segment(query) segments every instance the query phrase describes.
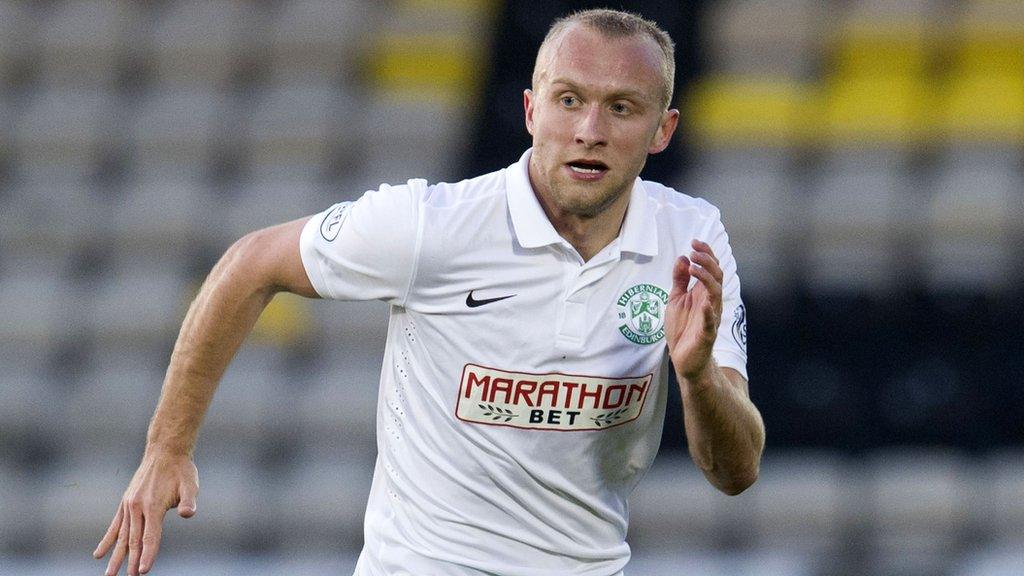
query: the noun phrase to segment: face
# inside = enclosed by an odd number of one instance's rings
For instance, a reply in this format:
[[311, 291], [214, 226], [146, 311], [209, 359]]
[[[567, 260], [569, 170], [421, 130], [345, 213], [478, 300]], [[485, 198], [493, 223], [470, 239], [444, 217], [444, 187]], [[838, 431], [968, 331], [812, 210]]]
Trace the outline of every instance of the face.
[[534, 140], [529, 169], [531, 182], [544, 203], [559, 214], [592, 218], [619, 201], [628, 201], [628, 194], [648, 155], [662, 151], [668, 144], [678, 120], [678, 110], [664, 110], [662, 99], [661, 52], [654, 40], [646, 37], [609, 38], [579, 25], [573, 25], [552, 41], [539, 58], [535, 89], [524, 92], [527, 128]]

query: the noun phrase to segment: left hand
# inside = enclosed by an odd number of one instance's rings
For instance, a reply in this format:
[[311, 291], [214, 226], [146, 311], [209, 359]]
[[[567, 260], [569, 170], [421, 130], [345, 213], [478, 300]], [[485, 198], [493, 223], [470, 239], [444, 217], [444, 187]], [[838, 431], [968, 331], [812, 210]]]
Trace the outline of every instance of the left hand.
[[[668, 301], [665, 325], [666, 340], [672, 362], [679, 377], [691, 379], [701, 375], [711, 362], [711, 355], [722, 313], [722, 294], [723, 272], [710, 246], [706, 243], [695, 239], [690, 242], [693, 249], [688, 259], [685, 255], [679, 257], [673, 270], [673, 284]], [[686, 290], [692, 275], [698, 279], [692, 290]]]

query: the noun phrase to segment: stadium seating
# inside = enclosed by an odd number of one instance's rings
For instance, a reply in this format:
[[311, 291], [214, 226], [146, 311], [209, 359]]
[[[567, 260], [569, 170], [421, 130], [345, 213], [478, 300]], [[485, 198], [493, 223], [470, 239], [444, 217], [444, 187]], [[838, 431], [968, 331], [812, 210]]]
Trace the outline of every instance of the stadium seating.
[[[1009, 576], [1024, 563], [1024, 490], [1021, 445], [1020, 336], [1024, 225], [1024, 3], [1005, 0], [756, 0], [701, 3], [696, 52], [677, 34], [680, 66], [700, 73], [679, 77], [680, 138], [667, 153], [675, 187], [719, 206], [740, 270], [751, 321], [751, 391], [768, 424], [769, 449], [758, 485], [735, 499], [714, 492], [677, 444], [667, 446], [631, 501], [632, 574], [784, 575], [863, 574]], [[394, 0], [166, 0], [142, 2], [0, 0], [0, 454], [0, 574], [95, 574], [99, 565], [88, 558], [137, 464], [178, 326], [203, 277], [229, 244], [250, 230], [316, 213], [384, 183], [465, 178], [481, 117], [506, 119], [520, 133], [523, 78], [502, 77], [501, 42], [538, 44], [549, 17], [575, 3]], [[377, 392], [388, 306], [293, 299], [275, 300], [222, 379], [196, 453], [202, 487], [198, 516], [186, 521], [169, 515], [158, 571], [170, 574], [313, 574], [349, 572], [361, 544], [361, 521], [374, 465]], [[678, 27], [686, 25], [673, 3], [639, 3]], [[478, 108], [487, 90], [515, 99], [493, 111]], [[477, 141], [513, 138], [510, 130], [483, 134]]]

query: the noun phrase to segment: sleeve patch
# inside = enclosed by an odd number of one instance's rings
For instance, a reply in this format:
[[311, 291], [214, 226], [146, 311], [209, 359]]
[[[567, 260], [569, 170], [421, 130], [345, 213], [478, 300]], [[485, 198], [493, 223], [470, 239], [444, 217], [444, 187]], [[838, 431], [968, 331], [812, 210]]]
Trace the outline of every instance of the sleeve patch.
[[744, 352], [746, 351], [747, 341], [747, 329], [745, 305], [741, 304], [734, 310], [734, 321], [732, 325], [732, 335], [737, 343]]
[[320, 235], [328, 242], [332, 242], [337, 238], [347, 216], [354, 202], [349, 201], [338, 204], [327, 213], [320, 226]]

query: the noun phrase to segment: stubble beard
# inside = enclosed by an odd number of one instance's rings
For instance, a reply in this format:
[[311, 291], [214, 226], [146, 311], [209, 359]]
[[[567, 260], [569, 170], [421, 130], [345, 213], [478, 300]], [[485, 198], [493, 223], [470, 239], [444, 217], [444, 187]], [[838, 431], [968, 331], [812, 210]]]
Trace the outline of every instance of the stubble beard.
[[611, 206], [624, 195], [628, 196], [631, 192], [633, 184], [646, 162], [646, 155], [641, 161], [636, 174], [617, 182], [579, 182], [571, 180], [563, 181], [559, 178], [561, 166], [556, 169], [556, 173], [552, 175], [548, 179], [551, 197], [557, 208], [566, 214], [570, 214], [580, 218], [589, 219], [595, 218]]
[[630, 187], [625, 183], [617, 183], [609, 190], [603, 184], [567, 183], [558, 182], [553, 180], [550, 184], [553, 199], [556, 205], [563, 213], [586, 219], [595, 218], [617, 201], [624, 194], [628, 194]]

